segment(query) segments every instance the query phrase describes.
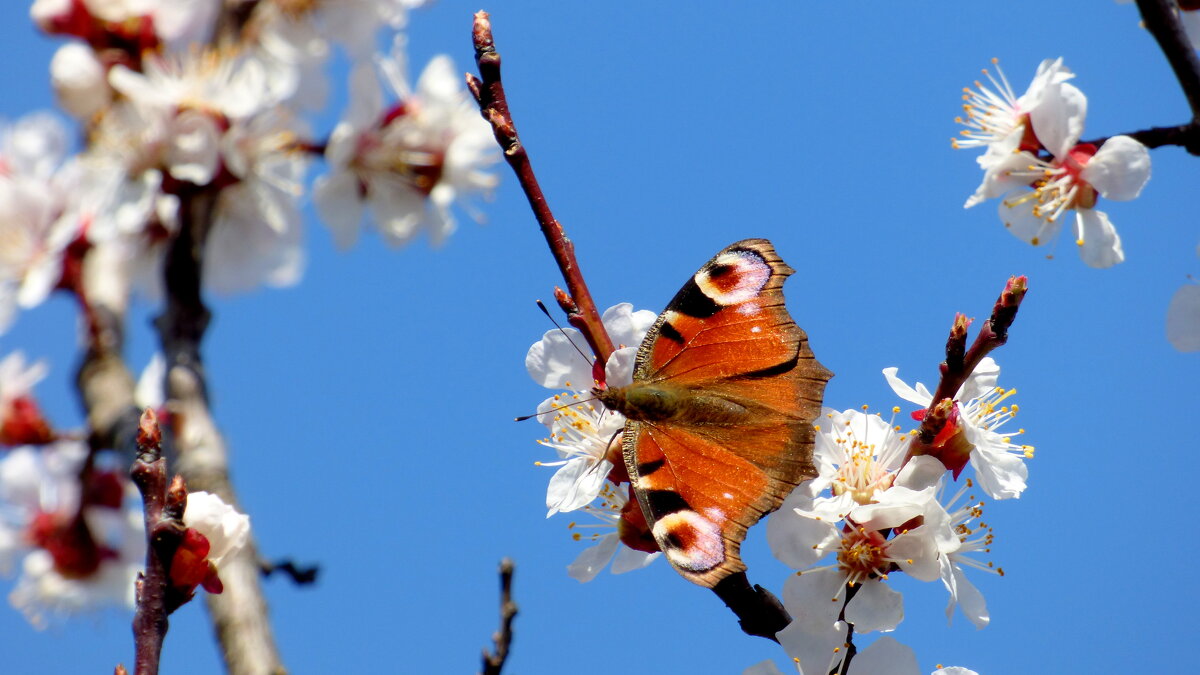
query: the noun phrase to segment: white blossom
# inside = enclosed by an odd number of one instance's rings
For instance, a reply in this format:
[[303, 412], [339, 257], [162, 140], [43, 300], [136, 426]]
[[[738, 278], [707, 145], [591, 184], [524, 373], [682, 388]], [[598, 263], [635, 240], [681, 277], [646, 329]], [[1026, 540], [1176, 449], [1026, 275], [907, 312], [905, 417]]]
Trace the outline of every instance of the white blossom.
[[313, 199], [324, 223], [329, 226], [339, 247], [352, 246], [364, 221], [370, 221], [390, 246], [402, 246], [422, 231], [427, 231], [433, 243], [441, 243], [456, 227], [449, 206], [475, 194], [489, 195], [498, 179], [486, 170], [498, 159], [491, 131], [468, 96], [449, 57], [437, 56], [428, 64], [413, 90], [406, 79], [402, 40], [398, 39], [390, 58], [380, 59], [380, 68], [399, 102], [385, 109], [374, 72], [367, 63], [358, 65], [351, 74], [351, 100], [345, 116], [331, 135], [325, 154], [331, 171], [316, 180]]
[[[999, 404], [1017, 393], [1015, 389], [1006, 390], [997, 386], [1000, 368], [992, 358], [985, 357], [966, 380], [954, 397], [958, 411], [957, 422], [961, 422], [963, 433], [971, 447], [969, 460], [984, 491], [994, 499], [1017, 498], [1025, 488], [1028, 470], [1023, 460], [1033, 456], [1033, 446], [1012, 443], [1012, 436], [1022, 434], [1022, 429], [1013, 434], [1001, 433], [1001, 427], [1018, 413], [1017, 405], [1004, 406]], [[926, 409], [932, 402], [932, 395], [923, 383], [917, 383], [915, 390], [898, 378], [896, 368], [887, 368], [882, 372], [895, 393], [903, 399]], [[953, 418], [947, 424], [957, 423]]]
[[[660, 556], [660, 552], [648, 553], [630, 548], [622, 544], [619, 533], [621, 515], [629, 499], [624, 491], [609, 484], [601, 492], [599, 504], [584, 507], [582, 511], [600, 522], [581, 524], [574, 522], [570, 524], [574, 540], [596, 542], [581, 553], [568, 567], [569, 575], [581, 582], [591, 581], [612, 560], [611, 573], [619, 574], [643, 568]], [[581, 531], [588, 529], [593, 530], [591, 534], [585, 536]]]

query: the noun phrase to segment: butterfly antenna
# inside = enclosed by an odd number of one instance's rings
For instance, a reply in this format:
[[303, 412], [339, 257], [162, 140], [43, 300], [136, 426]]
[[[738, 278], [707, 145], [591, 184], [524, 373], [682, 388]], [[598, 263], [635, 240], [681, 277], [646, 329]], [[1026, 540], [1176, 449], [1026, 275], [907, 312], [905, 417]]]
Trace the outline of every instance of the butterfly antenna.
[[585, 403], [598, 400], [596, 397], [592, 397], [553, 407], [545, 411], [523, 416], [517, 417], [513, 420], [519, 422], [523, 421], [568, 408]]
[[584, 360], [590, 366], [593, 361], [571, 338], [569, 334], [567, 334], [563, 328], [551, 314], [540, 299], [535, 302], [542, 312], [562, 334], [580, 355]]

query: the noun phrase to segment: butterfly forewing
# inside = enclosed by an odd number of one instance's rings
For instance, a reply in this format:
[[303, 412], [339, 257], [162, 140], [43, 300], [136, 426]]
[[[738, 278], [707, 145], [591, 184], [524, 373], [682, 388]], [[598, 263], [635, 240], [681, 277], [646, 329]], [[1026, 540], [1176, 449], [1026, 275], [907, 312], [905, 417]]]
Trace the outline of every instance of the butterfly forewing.
[[819, 413], [825, 383], [832, 375], [813, 358], [804, 333], [785, 310], [781, 286], [793, 270], [782, 261], [766, 239], [751, 239], [729, 245], [692, 276], [660, 316], [639, 349], [631, 392], [640, 388], [666, 392], [672, 414], [640, 419], [638, 410], [620, 409], [629, 417], [624, 440], [625, 459], [639, 502], [656, 539], [675, 568], [691, 581], [709, 588], [730, 574], [744, 570], [739, 553], [747, 528], [778, 506], [798, 483], [815, 475], [812, 463], [813, 421]]

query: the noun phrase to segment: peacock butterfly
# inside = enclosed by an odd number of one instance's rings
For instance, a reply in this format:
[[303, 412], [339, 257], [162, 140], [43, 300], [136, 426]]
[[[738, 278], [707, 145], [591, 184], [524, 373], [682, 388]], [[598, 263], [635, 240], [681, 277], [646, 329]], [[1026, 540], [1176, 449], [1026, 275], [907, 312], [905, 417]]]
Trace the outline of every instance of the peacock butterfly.
[[801, 482], [817, 475], [812, 460], [815, 418], [819, 415], [824, 388], [832, 374], [815, 359], [803, 330], [796, 325], [784, 306], [782, 284], [795, 271], [780, 259], [768, 239], [746, 239], [724, 248], [689, 279], [652, 326], [638, 350], [631, 385], [598, 389], [594, 393], [607, 408], [624, 414], [623, 457], [635, 495], [656, 542], [680, 575], [701, 586], [712, 587], [727, 576], [746, 570], [739, 551], [749, 527], [780, 505], [787, 495]]

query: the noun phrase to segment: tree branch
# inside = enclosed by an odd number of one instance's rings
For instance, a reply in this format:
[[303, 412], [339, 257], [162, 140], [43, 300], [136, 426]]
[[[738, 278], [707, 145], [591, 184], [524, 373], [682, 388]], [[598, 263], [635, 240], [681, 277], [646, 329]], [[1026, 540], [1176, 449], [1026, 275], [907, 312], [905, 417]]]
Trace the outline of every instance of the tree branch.
[[1159, 133], [1150, 134], [1152, 140], [1173, 140], [1175, 145], [1181, 145], [1191, 154], [1200, 156], [1200, 59], [1188, 40], [1180, 21], [1176, 4], [1170, 0], [1135, 0], [1145, 26], [1158, 43], [1173, 70], [1191, 109], [1192, 117], [1190, 123], [1176, 127], [1174, 132], [1163, 131], [1173, 128], [1168, 127], [1150, 131]]
[[483, 652], [483, 675], [500, 675], [509, 653], [513, 637], [512, 630], [513, 621], [518, 612], [517, 604], [512, 600], [511, 593], [514, 565], [511, 559], [506, 558], [501, 561], [499, 570], [501, 590], [500, 605], [500, 628], [492, 637], [494, 649], [491, 653], [486, 648]]
[[603, 325], [600, 316], [585, 282], [575, 255], [573, 244], [551, 211], [534, 173], [525, 147], [521, 141], [512, 118], [501, 79], [500, 56], [496, 50], [487, 12], [479, 11], [474, 16], [473, 39], [479, 78], [467, 74], [466, 80], [485, 120], [489, 122], [506, 160], [515, 173], [566, 283], [569, 296], [565, 302], [556, 288], [556, 295], [567, 314], [568, 322], [583, 333], [597, 359], [598, 381], [603, 381], [603, 366], [615, 348]]
[[186, 490], [178, 479], [168, 488], [166, 461], [161, 452], [162, 435], [154, 412], [148, 409], [141, 417], [137, 438], [138, 456], [131, 469], [131, 477], [143, 497], [146, 533], [148, 542], [145, 571], [139, 574], [136, 584], [136, 609], [133, 624], [135, 643], [135, 675], [157, 675], [162, 646], [169, 626], [168, 616], [178, 605], [178, 598], [173, 598], [170, 580], [170, 566], [175, 553], [183, 539], [185, 528], [182, 518], [186, 501]]
[[[191, 490], [213, 492], [228, 504], [237, 507], [238, 502], [228, 474], [228, 459], [225, 445], [209, 409], [206, 380], [199, 348], [210, 318], [201, 296], [203, 249], [211, 225], [218, 191], [183, 184], [179, 189], [180, 230], [170, 243], [165, 266], [166, 307], [155, 321], [167, 365], [166, 384], [167, 409], [172, 416], [177, 467]], [[286, 672], [277, 652], [259, 579], [260, 571], [255, 544], [251, 540], [242, 551], [222, 564], [221, 577], [225, 591], [218, 595], [206, 594], [206, 603], [222, 650], [226, 668], [231, 675], [260, 675]]]

